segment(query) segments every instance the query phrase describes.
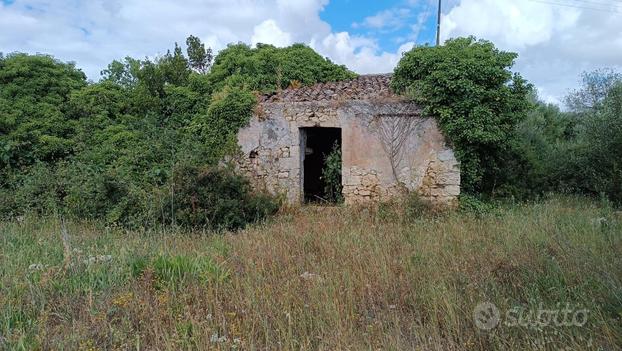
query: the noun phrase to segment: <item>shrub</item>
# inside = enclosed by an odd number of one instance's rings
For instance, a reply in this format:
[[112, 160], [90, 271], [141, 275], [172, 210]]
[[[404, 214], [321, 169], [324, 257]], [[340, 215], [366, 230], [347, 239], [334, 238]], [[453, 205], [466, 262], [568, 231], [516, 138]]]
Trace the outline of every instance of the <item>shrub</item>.
[[14, 174], [14, 188], [10, 189], [8, 196], [13, 198], [13, 208], [4, 213], [9, 215], [11, 211], [15, 215], [30, 212], [45, 215], [55, 214], [62, 212], [62, 199], [64, 195], [66, 187], [66, 179], [59, 177], [58, 170], [64, 168], [62, 163], [56, 167], [38, 162], [22, 172]]
[[324, 167], [322, 170], [322, 178], [325, 184], [324, 191], [328, 201], [339, 203], [343, 202], [344, 200], [342, 192], [342, 173], [341, 169], [342, 165], [341, 146], [336, 142], [329, 154], [325, 156], [324, 163]]
[[188, 227], [201, 227], [218, 230], [236, 230], [244, 227], [249, 223], [259, 221], [278, 210], [278, 203], [271, 197], [267, 195], [253, 192], [249, 183], [246, 179], [225, 169], [211, 168], [205, 169], [193, 166], [181, 166], [175, 172], [171, 186], [171, 195], [165, 209], [171, 208], [172, 213], [166, 214], [164, 220]]
[[431, 202], [422, 197], [415, 192], [411, 192], [387, 201], [380, 202], [377, 207], [376, 215], [381, 221], [388, 222], [399, 222], [408, 223], [420, 219], [440, 216], [444, 211], [443, 206], [436, 206]]
[[102, 169], [83, 164], [73, 163], [65, 171], [65, 177], [69, 180], [63, 202], [67, 214], [77, 218], [100, 219], [107, 223], [122, 224], [129, 227], [138, 227], [152, 223], [155, 218], [149, 211], [154, 204], [153, 194], [157, 194], [156, 188], [145, 182], [139, 182], [134, 179], [122, 169]]
[[551, 191], [564, 192], [577, 192], [597, 196], [604, 196], [618, 204], [622, 204], [622, 114], [622, 79], [620, 75], [609, 71], [597, 71], [584, 74], [583, 86], [569, 95], [567, 99], [570, 111], [562, 112], [557, 107], [538, 102], [528, 116], [517, 128], [518, 139], [513, 148], [517, 156], [516, 160], [522, 159], [521, 163], [516, 163], [519, 167], [506, 168], [505, 173], [512, 175], [509, 182], [517, 191], [510, 191], [511, 195], [516, 195], [529, 193], [537, 196]]
[[255, 96], [249, 91], [245, 89], [236, 87], [228, 87], [214, 95], [206, 115], [198, 117], [190, 128], [199, 133], [202, 137], [206, 146], [211, 152], [210, 157], [212, 162], [217, 162], [224, 156], [236, 150], [237, 146], [237, 140], [235, 137], [239, 129], [248, 124], [257, 100]]
[[461, 195], [459, 200], [460, 206], [460, 210], [467, 213], [471, 213], [477, 215], [483, 215], [492, 212], [495, 208], [495, 204], [486, 201], [474, 196], [466, 194]]
[[471, 37], [448, 40], [443, 46], [431, 47], [417, 47], [405, 54], [395, 70], [392, 86], [396, 92], [404, 94], [424, 108], [424, 114], [436, 118], [443, 132], [454, 145], [461, 167], [462, 186], [465, 192], [490, 191], [503, 164], [503, 157], [510, 148], [516, 125], [523, 119], [525, 111], [530, 105], [527, 99], [531, 87], [521, 76], [510, 71], [517, 54], [498, 50], [492, 43], [485, 41], [477, 41]]
[[435, 214], [440, 213], [440, 208], [435, 208], [433, 204], [430, 201], [423, 198], [416, 193], [412, 192], [405, 196], [402, 206], [404, 213], [407, 219], [413, 219], [430, 216]]

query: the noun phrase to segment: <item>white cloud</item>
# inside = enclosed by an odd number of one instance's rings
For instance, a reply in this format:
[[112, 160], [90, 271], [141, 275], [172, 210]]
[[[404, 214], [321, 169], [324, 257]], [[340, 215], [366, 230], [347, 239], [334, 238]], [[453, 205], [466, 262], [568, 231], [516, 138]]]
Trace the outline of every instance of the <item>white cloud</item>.
[[536, 2], [521, 0], [511, 2], [500, 0], [463, 0], [458, 6], [454, 7], [444, 19], [442, 34], [445, 38], [449, 33], [464, 35], [487, 35], [487, 38], [504, 47], [515, 49], [522, 49], [529, 46], [549, 42], [553, 36], [569, 29], [576, 23], [580, 14], [580, 9], [564, 7], [558, 8]]
[[260, 42], [283, 46], [296, 42], [316, 44], [321, 54], [331, 57], [335, 61], [361, 72], [390, 72], [400, 53], [381, 52], [373, 39], [333, 33], [329, 24], [321, 20], [319, 14], [329, 0], [189, 0], [181, 2], [170, 0], [94, 0], [86, 1], [64, 0], [16, 0], [13, 4], [7, 5], [0, 1], [0, 52], [8, 53], [14, 51], [51, 54], [62, 60], [76, 62], [92, 80], [98, 80], [100, 71], [113, 60], [129, 56], [140, 58], [162, 54], [176, 42], [181, 44], [190, 33], [197, 36], [217, 52], [229, 43], [244, 42], [253, 44]]
[[391, 29], [398, 29], [404, 26], [412, 15], [410, 8], [392, 8], [385, 10], [381, 11], [374, 15], [365, 18], [362, 23], [355, 23], [352, 25], [356, 28], [357, 27], [364, 27], [376, 29], [390, 28]]
[[493, 41], [499, 48], [519, 52], [519, 57], [515, 68], [538, 87], [541, 97], [550, 102], [560, 102], [567, 92], [577, 86], [580, 72], [603, 67], [622, 69], [622, 23], [619, 19], [620, 13], [613, 11], [606, 12], [586, 9], [581, 6], [576, 7], [559, 6], [526, 0], [507, 1], [503, 0], [461, 0], [443, 16], [442, 38], [472, 35]]
[[[403, 4], [362, 20], [360, 24], [372, 32], [360, 37], [347, 32], [333, 32], [329, 24], [322, 20], [319, 15], [329, 0], [189, 0], [181, 2], [170, 0], [17, 0], [10, 6], [0, 1], [0, 52], [20, 51], [34, 53], [49, 53], [63, 60], [73, 60], [94, 80], [99, 79], [99, 72], [114, 59], [130, 56], [140, 58], [164, 53], [176, 41], [181, 44], [189, 34], [198, 36], [216, 51], [233, 42], [264, 42], [282, 46], [297, 42], [307, 43], [323, 55], [360, 73], [390, 72], [401, 57], [401, 53], [412, 46], [427, 19], [435, 13], [435, 0], [404, 0]], [[622, 22], [617, 11], [604, 12], [545, 4], [527, 0], [445, 0], [442, 34], [444, 38], [469, 35], [492, 40], [501, 48], [519, 52], [516, 69], [537, 85], [542, 96], [550, 101], [557, 101], [570, 89], [576, 87], [581, 71], [605, 67], [622, 68]], [[377, 34], [392, 43], [407, 43], [393, 53], [379, 49]], [[409, 34], [399, 38], [386, 34], [396, 27], [409, 28]], [[423, 10], [418, 12], [409, 5]], [[622, 13], [622, 2], [618, 10]]]
[[319, 52], [331, 58], [337, 63], [346, 65], [351, 69], [360, 73], [384, 73], [391, 72], [400, 60], [403, 52], [410, 50], [414, 46], [414, 42], [409, 42], [402, 45], [396, 53], [378, 52], [376, 43], [368, 38], [351, 36], [348, 32], [342, 32], [338, 33], [331, 33], [320, 41], [312, 41], [311, 46]]
[[255, 45], [259, 43], [270, 44], [274, 45], [278, 47], [282, 47], [287, 46], [292, 44], [290, 34], [282, 31], [274, 20], [269, 19], [256, 26], [254, 29], [254, 33], [251, 39], [251, 43]]

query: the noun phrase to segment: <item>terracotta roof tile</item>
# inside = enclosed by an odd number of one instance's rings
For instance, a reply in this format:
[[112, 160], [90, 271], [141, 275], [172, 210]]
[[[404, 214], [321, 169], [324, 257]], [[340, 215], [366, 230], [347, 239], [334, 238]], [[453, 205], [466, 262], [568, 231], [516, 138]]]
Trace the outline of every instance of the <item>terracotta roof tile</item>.
[[349, 80], [335, 82], [319, 83], [314, 85], [297, 88], [289, 88], [269, 95], [265, 95], [260, 98], [261, 102], [303, 102], [324, 101], [347, 100], [370, 100], [388, 98], [398, 98], [390, 89], [391, 74], [377, 74], [375, 75], [361, 75], [356, 78]]

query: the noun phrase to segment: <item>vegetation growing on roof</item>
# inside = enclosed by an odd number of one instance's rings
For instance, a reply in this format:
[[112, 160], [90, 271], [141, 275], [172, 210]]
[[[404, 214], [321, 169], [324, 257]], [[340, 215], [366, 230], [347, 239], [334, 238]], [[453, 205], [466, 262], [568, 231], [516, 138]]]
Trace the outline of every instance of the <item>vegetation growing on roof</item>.
[[319, 55], [312, 49], [302, 44], [297, 44], [284, 48], [277, 48], [271, 45], [263, 44], [258, 44], [256, 48], [252, 48], [245, 44], [240, 43], [230, 45], [219, 53], [215, 59], [209, 75], [209, 80], [215, 90], [219, 90], [226, 85], [242, 86], [252, 91], [257, 91], [265, 93], [287, 88], [291, 85], [311, 85], [316, 83], [349, 79], [357, 76], [342, 65], [337, 65]]

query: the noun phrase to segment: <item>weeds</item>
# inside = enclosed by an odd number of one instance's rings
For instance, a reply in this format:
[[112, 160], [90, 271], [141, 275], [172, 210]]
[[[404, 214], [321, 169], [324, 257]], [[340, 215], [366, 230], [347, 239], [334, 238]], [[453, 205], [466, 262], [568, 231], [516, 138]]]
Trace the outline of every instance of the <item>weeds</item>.
[[[248, 228], [234, 235], [200, 235], [162, 231], [137, 233], [86, 223], [68, 223], [72, 258], [66, 271], [61, 270], [65, 260], [59, 222], [34, 218], [0, 225], [0, 349], [345, 349], [497, 350], [516, 349], [619, 349], [622, 344], [622, 218], [609, 206], [572, 198], [552, 198], [542, 203], [505, 205], [488, 214], [455, 213], [408, 218], [407, 211], [386, 204], [384, 209], [307, 207], [287, 210], [271, 222]], [[502, 323], [492, 330], [482, 330], [474, 324], [473, 312], [483, 301], [496, 305], [504, 319], [508, 311], [519, 311], [525, 320], [539, 309], [580, 308], [588, 311], [586, 323], [580, 327], [512, 326]], [[111, 260], [85, 264], [85, 258], [111, 255]]]

